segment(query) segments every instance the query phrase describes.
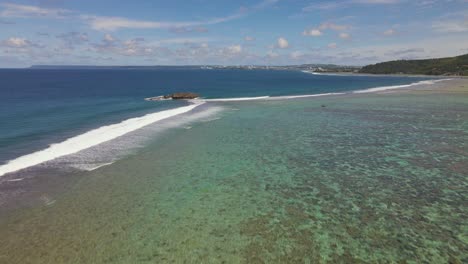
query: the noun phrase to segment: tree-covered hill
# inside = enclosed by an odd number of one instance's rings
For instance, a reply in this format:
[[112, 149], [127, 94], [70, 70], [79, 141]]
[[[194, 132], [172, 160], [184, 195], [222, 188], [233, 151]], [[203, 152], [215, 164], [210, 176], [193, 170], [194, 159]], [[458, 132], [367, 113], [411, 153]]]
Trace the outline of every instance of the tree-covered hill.
[[401, 60], [378, 63], [373, 65], [364, 66], [360, 71], [360, 73], [382, 74], [414, 74], [437, 75], [453, 75], [468, 76], [468, 54], [455, 57], [418, 60]]

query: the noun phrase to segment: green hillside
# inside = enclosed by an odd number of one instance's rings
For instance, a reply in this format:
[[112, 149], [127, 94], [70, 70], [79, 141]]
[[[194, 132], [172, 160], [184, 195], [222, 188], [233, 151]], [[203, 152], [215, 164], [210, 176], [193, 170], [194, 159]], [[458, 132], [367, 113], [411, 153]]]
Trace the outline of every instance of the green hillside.
[[364, 66], [360, 71], [360, 73], [382, 74], [413, 74], [436, 75], [453, 75], [468, 76], [468, 54], [455, 57], [433, 59], [415, 60], [401, 60], [378, 63], [373, 65]]

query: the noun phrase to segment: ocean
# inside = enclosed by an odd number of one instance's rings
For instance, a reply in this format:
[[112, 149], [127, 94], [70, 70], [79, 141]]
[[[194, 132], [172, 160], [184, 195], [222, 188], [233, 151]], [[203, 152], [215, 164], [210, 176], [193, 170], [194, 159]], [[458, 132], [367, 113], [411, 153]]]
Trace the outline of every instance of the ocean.
[[[11, 263], [403, 263], [463, 263], [468, 261], [467, 209], [466, 174], [468, 170], [468, 97], [463, 93], [424, 92], [427, 88], [437, 84], [439, 79], [423, 77], [335, 75], [321, 75], [292, 71], [207, 70], [167, 68], [154, 70], [1, 70], [0, 152], [2, 163], [0, 170], [0, 262]], [[178, 91], [198, 92], [202, 98], [192, 101], [169, 101], [147, 102], [144, 98]], [[397, 93], [398, 89], [414, 91]]]
[[[101, 69], [70, 69], [64, 70], [36, 69], [0, 70], [0, 97], [3, 101], [0, 105], [0, 174], [4, 174], [1, 165], [22, 156], [46, 149], [50, 144], [59, 143], [92, 130], [148, 114], [184, 106], [186, 102], [174, 101], [146, 102], [143, 98], [185, 91], [199, 93], [203, 98], [210, 99], [274, 96], [311, 95], [346, 92], [413, 83], [425, 80], [428, 78], [403, 77], [319, 75], [295, 71], [241, 70], [205, 70], [185, 68], [164, 68], [155, 70]], [[73, 147], [77, 150], [91, 146], [98, 142]], [[44, 156], [40, 161], [50, 159]], [[100, 140], [112, 139], [108, 136]], [[69, 152], [75, 151], [67, 147]]]

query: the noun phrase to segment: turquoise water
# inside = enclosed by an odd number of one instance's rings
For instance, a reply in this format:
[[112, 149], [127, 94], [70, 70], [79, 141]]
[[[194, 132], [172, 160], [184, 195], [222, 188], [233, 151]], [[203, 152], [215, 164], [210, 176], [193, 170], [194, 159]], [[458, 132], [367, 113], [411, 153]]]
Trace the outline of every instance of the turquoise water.
[[186, 103], [176, 102], [146, 102], [143, 98], [183, 91], [198, 92], [203, 98], [221, 98], [330, 93], [328, 92], [349, 91], [382, 86], [406, 84], [423, 80], [428, 78], [400, 77], [339, 76], [313, 75], [295, 71], [239, 70], [204, 70], [189, 68], [165, 67], [153, 70], [137, 69], [133, 70], [105, 69], [48, 70], [32, 69], [0, 70], [0, 97], [2, 101], [0, 105], [0, 165], [18, 157], [46, 148], [50, 144], [60, 142], [93, 129], [150, 113], [182, 106]]
[[[37, 195], [38, 205], [11, 213], [0, 220], [0, 262], [14, 263], [468, 263], [467, 185], [468, 163], [468, 100], [466, 94], [366, 94], [285, 100], [215, 103], [203, 106], [207, 108], [218, 107], [218, 111], [164, 131], [138, 151], [110, 165], [88, 172], [76, 171], [67, 175], [72, 179], [60, 191], [43, 188]], [[52, 171], [41, 176], [57, 173]]]

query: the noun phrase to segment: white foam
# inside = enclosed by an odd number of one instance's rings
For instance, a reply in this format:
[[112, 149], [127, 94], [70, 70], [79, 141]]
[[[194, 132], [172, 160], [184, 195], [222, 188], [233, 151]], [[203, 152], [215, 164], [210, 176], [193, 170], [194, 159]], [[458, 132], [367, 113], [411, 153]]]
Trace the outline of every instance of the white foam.
[[100, 168], [106, 166], [113, 164], [115, 162], [108, 162], [106, 163], [96, 164], [93, 166], [87, 167], [89, 168], [84, 168], [85, 170], [92, 171]]
[[266, 99], [271, 97], [269, 96], [262, 96], [258, 97], [246, 97], [232, 98], [228, 98], [210, 99], [195, 99], [190, 101], [197, 102], [201, 102], [199, 101], [206, 102], [223, 102], [240, 101], [244, 101], [257, 100], [261, 100]]
[[0, 176], [46, 162], [64, 156], [76, 153], [89, 148], [122, 136], [128, 133], [162, 120], [181, 114], [188, 112], [204, 103], [202, 102], [198, 102], [193, 104], [186, 106], [145, 115], [140, 117], [131, 118], [115, 124], [104, 126], [98, 128], [68, 139], [59, 143], [50, 145], [48, 148], [29, 154], [20, 157], [10, 161], [5, 164], [0, 166]]
[[24, 178], [18, 178], [14, 179], [6, 180], [9, 182], [16, 182], [24, 180]]
[[299, 98], [316, 97], [324, 96], [337, 95], [341, 95], [346, 93], [324, 93], [322, 94], [316, 94], [302, 95], [284, 96], [280, 96], [270, 97], [269, 100], [280, 99], [292, 99]]
[[[309, 94], [303, 95], [281, 96], [271, 96], [249, 97], [231, 98], [209, 99], [202, 99], [190, 100], [193, 102], [225, 102], [242, 101], [263, 100], [275, 100], [294, 99], [298, 98], [317, 97], [324, 96], [337, 95], [341, 95], [346, 93], [324, 93], [322, 94]], [[235, 110], [239, 110], [237, 109], [232, 109]]]
[[314, 75], [335, 76], [350, 76], [354, 75], [358, 76], [357, 74], [349, 73], [338, 73], [322, 72], [316, 72], [306, 71], [304, 70], [301, 72]]
[[301, 71], [304, 73], [315, 75], [324, 75], [322, 74], [317, 72], [313, 72], [304, 70]]
[[420, 85], [430, 85], [434, 84], [438, 82], [450, 80], [452, 79], [440, 79], [438, 80], [428, 80], [416, 82], [404, 85], [386, 86], [371, 88], [370, 89], [354, 91], [353, 93], [367, 93], [378, 92], [388, 90], [405, 88]]

